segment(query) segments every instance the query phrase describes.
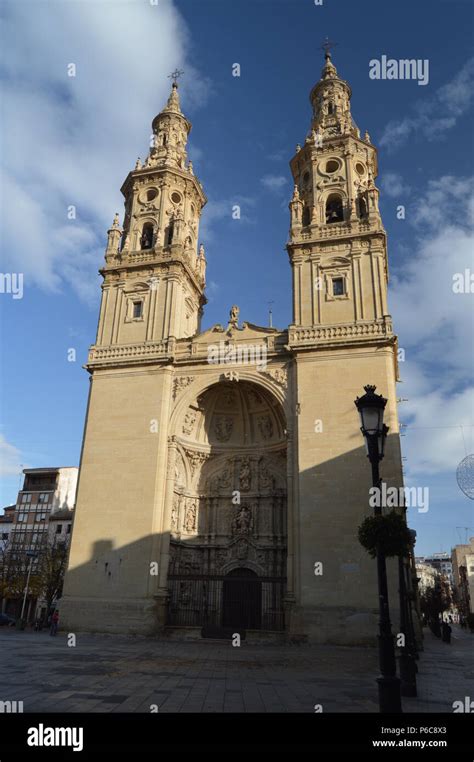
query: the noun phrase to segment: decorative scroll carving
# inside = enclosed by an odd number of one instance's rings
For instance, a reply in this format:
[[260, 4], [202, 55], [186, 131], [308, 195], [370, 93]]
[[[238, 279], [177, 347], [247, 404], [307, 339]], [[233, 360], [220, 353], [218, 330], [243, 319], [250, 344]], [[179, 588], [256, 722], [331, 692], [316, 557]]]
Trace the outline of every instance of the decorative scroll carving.
[[268, 376], [275, 382], [281, 386], [285, 389], [287, 388], [288, 379], [287, 376], [287, 368], [276, 368], [274, 369], [269, 369], [263, 372], [263, 374]]
[[194, 381], [194, 376], [185, 376], [179, 377], [174, 379], [173, 386], [173, 399], [177, 399], [176, 398], [180, 392]]

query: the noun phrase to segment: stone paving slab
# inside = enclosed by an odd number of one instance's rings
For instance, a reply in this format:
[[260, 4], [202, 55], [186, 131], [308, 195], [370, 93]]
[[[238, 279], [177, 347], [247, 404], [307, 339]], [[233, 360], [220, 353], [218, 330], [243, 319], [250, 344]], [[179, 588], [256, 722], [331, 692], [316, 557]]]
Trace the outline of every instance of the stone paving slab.
[[[24, 701], [24, 712], [149, 712], [152, 704], [158, 705], [160, 712], [294, 712], [313, 713], [315, 704], [321, 704], [324, 712], [378, 712], [377, 693], [378, 656], [375, 649], [353, 647], [257, 644], [250, 645], [243, 641], [240, 647], [233, 647], [230, 641], [205, 641], [189, 642], [79, 633], [76, 647], [69, 648], [64, 633], [51, 638], [47, 632], [39, 633], [2, 628], [0, 635], [1, 700]], [[403, 699], [405, 712], [453, 712], [453, 702], [474, 695], [474, 636], [454, 626], [452, 645], [444, 644], [425, 629], [425, 648], [418, 663], [418, 699]]]

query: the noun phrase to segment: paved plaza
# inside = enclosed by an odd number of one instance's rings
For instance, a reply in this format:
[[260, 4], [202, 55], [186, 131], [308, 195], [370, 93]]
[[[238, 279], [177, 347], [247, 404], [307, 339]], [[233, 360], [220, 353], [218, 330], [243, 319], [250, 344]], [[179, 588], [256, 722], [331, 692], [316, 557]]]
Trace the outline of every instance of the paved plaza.
[[[153, 704], [162, 712], [315, 712], [315, 705], [321, 705], [324, 712], [378, 712], [375, 678], [378, 674], [376, 649], [327, 646], [247, 644], [244, 640], [239, 648], [226, 641], [202, 641], [192, 642], [84, 634], [78, 634], [76, 647], [68, 647], [65, 633], [52, 637], [46, 632], [19, 631], [2, 628], [0, 635], [1, 701], [23, 701], [23, 712], [150, 712]], [[452, 702], [473, 695], [474, 665], [474, 637], [454, 625], [452, 646], [442, 643], [425, 630], [425, 649], [419, 661], [418, 699], [404, 699], [404, 710], [418, 712], [452, 712]]]

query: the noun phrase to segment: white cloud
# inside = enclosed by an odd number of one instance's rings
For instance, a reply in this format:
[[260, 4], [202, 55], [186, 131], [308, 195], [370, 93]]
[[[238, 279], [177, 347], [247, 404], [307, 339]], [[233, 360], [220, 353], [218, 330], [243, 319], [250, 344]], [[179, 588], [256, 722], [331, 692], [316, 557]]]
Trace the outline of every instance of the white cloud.
[[[102, 264], [107, 229], [116, 210], [124, 207], [119, 189], [129, 170], [133, 168], [137, 155], [147, 150], [152, 119], [165, 104], [170, 84], [167, 74], [176, 67], [186, 70], [180, 87], [184, 112], [204, 103], [210, 87], [187, 62], [189, 39], [185, 23], [171, 0], [162, 0], [156, 5], [123, 1], [66, 3], [53, 0], [47, 3], [19, 3], [6, 6], [3, 34], [3, 62], [1, 78], [4, 91], [3, 206], [3, 248], [7, 269], [24, 273], [26, 289], [29, 283], [54, 292], [68, 283], [86, 300], [99, 298], [96, 270]], [[67, 220], [67, 206], [76, 205], [77, 220]], [[67, 64], [76, 64], [76, 77], [67, 77]]]
[[17, 475], [21, 472], [22, 465], [21, 462], [21, 455], [20, 450], [13, 445], [6, 441], [4, 435], [0, 434], [0, 476], [5, 477]]
[[450, 473], [453, 480], [456, 466], [465, 455], [461, 425], [469, 435], [474, 431], [473, 341], [472, 294], [453, 293], [453, 275], [471, 267], [474, 242], [472, 227], [473, 179], [444, 176], [431, 182], [413, 209], [412, 221], [414, 233], [413, 250], [406, 255], [403, 266], [392, 280], [389, 293], [395, 327], [401, 347], [405, 349], [406, 361], [399, 364], [402, 381], [400, 395], [409, 399], [400, 407], [400, 419], [408, 423], [407, 436], [402, 440], [404, 453], [407, 457], [407, 480], [439, 473]]
[[281, 189], [287, 184], [288, 180], [285, 176], [268, 174], [261, 178], [261, 184], [270, 191], [277, 192]]
[[426, 193], [420, 198], [412, 213], [415, 234], [413, 251], [406, 257], [404, 265], [392, 279], [390, 286], [390, 303], [393, 307], [393, 315], [401, 346], [407, 349], [408, 359], [415, 353], [418, 361], [435, 363], [438, 373], [449, 372], [449, 383], [467, 383], [472, 377], [472, 294], [461, 294], [453, 292], [453, 276], [472, 266], [472, 253], [474, 249], [474, 236], [470, 225], [472, 205], [472, 180], [444, 177], [429, 183]]
[[[457, 466], [465, 456], [465, 447], [472, 453], [472, 437], [474, 418], [474, 387], [469, 387], [458, 393], [444, 393], [439, 389], [429, 389], [433, 384], [432, 379], [426, 378], [427, 391], [423, 394], [409, 393], [409, 401], [403, 404], [400, 414], [401, 420], [408, 422], [407, 435], [403, 440], [403, 450], [407, 458], [407, 480], [424, 474], [429, 475], [449, 472], [454, 475]], [[403, 373], [408, 383], [404, 385], [403, 392], [410, 387], [410, 371]]]
[[381, 188], [385, 196], [393, 198], [399, 198], [403, 195], [408, 195], [411, 190], [410, 186], [405, 184], [401, 175], [393, 172], [387, 172], [382, 175], [381, 180]]
[[400, 120], [393, 120], [387, 124], [379, 142], [381, 147], [386, 147], [390, 150], [394, 150], [402, 145], [412, 133], [416, 133], [430, 140], [439, 139], [456, 124], [458, 118], [464, 114], [470, 106], [472, 101], [474, 85], [474, 57], [468, 61], [451, 81], [437, 90], [432, 97], [420, 100], [413, 109], [415, 113]]

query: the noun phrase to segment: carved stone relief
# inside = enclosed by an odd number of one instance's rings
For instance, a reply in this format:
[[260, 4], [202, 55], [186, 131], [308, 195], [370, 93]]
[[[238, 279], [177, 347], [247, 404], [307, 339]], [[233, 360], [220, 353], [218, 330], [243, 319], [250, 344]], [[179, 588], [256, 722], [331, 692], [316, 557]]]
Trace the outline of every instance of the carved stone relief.
[[214, 432], [216, 437], [219, 442], [225, 442], [229, 440], [231, 436], [234, 422], [231, 416], [220, 415], [215, 417], [214, 424]]
[[188, 436], [192, 433], [196, 419], [197, 415], [196, 411], [191, 408], [189, 408], [185, 416], [184, 421], [182, 428], [182, 432]]
[[264, 440], [268, 440], [272, 438], [274, 429], [273, 422], [269, 415], [261, 415], [257, 417], [257, 425], [260, 433]]

